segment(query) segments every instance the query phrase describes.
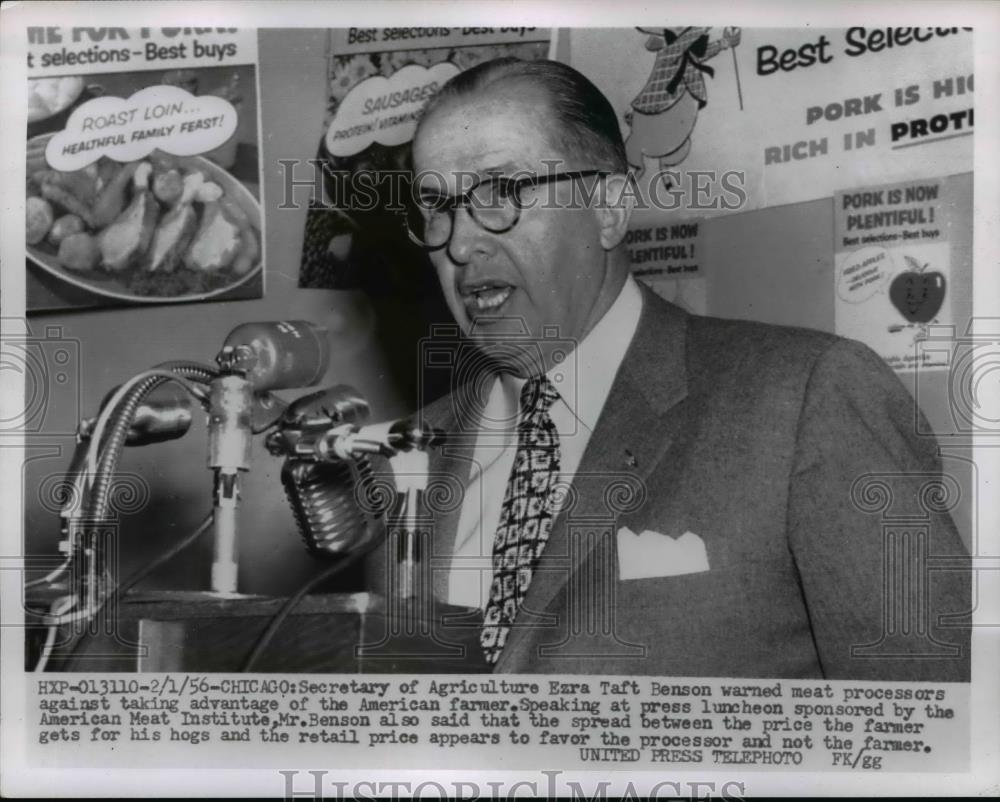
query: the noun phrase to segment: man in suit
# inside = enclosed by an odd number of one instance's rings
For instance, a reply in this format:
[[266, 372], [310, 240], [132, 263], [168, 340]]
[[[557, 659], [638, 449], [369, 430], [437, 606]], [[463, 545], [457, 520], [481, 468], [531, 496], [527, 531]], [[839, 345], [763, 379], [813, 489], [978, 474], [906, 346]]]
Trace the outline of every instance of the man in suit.
[[[688, 315], [633, 280], [624, 241], [631, 211], [625, 155], [617, 118], [604, 96], [584, 77], [564, 64], [501, 59], [461, 73], [437, 94], [424, 113], [413, 143], [416, 203], [408, 218], [411, 237], [428, 249], [450, 309], [472, 351], [455, 371], [471, 379], [423, 410], [422, 421], [445, 431], [449, 440], [430, 460], [430, 481], [456, 488], [452, 504], [430, 504], [434, 521], [427, 580], [435, 600], [483, 611], [477, 634], [487, 670], [501, 672], [968, 680], [970, 584], [963, 570], [926, 572], [923, 556], [963, 558], [967, 553], [943, 505], [920, 505], [939, 485], [935, 443], [914, 436], [914, 402], [890, 370], [866, 347], [827, 333]], [[885, 530], [876, 505], [880, 492], [917, 515], [905, 536]]]

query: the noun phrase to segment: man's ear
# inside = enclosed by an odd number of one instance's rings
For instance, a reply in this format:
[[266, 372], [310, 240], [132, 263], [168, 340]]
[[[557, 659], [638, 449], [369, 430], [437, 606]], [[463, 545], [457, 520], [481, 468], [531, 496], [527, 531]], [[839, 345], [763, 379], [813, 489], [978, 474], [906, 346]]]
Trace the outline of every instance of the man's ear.
[[625, 236], [637, 197], [637, 188], [631, 173], [626, 174], [613, 174], [605, 177], [603, 191], [599, 196], [601, 203], [594, 209], [600, 228], [600, 239], [602, 247], [607, 251], [617, 247]]

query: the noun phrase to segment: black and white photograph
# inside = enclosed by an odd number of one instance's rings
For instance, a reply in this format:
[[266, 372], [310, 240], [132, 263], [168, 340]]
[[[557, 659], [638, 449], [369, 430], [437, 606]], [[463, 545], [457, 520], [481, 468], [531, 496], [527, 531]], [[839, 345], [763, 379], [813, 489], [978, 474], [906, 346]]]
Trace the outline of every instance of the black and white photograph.
[[996, 487], [1000, 348], [996, 54], [1000, 10], [988, 3], [751, 4], [385, 3], [8, 3], [0, 11], [4, 168], [0, 457], [3, 461], [1, 790], [8, 796], [476, 797], [633, 796], [740, 799], [761, 795], [996, 793], [1000, 648]]

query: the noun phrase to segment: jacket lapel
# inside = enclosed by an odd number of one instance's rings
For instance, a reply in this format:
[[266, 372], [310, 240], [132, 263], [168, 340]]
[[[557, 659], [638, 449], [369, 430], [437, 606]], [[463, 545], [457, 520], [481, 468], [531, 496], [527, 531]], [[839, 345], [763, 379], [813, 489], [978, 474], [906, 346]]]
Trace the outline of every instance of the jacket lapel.
[[[542, 613], [597, 544], [596, 538], [571, 544], [569, 523], [576, 521], [611, 522], [616, 511], [608, 507], [609, 486], [619, 482], [626, 496], [632, 491], [645, 493], [645, 482], [674, 439], [677, 420], [669, 411], [687, 396], [686, 344], [687, 314], [640, 284], [643, 292], [643, 309], [636, 333], [617, 374], [573, 481], [574, 501], [560, 511], [524, 601], [523, 610]], [[529, 663], [536, 639], [530, 636], [535, 629], [520, 629], [515, 625], [494, 670], [499, 672], [523, 670], [518, 667]]]
[[[465, 491], [469, 483], [475, 449], [476, 431], [480, 411], [467, 384], [428, 406], [422, 413], [422, 421], [441, 430], [445, 435], [445, 441], [439, 448], [431, 450], [429, 457], [429, 493], [425, 494], [425, 501], [433, 520], [430, 562], [432, 595], [438, 600], [445, 601], [448, 595], [448, 578]], [[437, 482], [444, 483], [440, 493], [433, 492], [433, 485]], [[438, 507], [436, 499], [450, 499]]]

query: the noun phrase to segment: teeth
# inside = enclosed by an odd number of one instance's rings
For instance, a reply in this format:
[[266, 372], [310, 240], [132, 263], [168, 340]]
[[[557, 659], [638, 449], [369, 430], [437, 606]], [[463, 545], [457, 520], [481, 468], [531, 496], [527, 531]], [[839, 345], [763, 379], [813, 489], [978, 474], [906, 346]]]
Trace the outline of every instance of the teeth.
[[480, 310], [494, 309], [502, 305], [509, 297], [512, 291], [512, 287], [495, 288], [491, 287], [474, 291], [474, 295], [476, 307]]

